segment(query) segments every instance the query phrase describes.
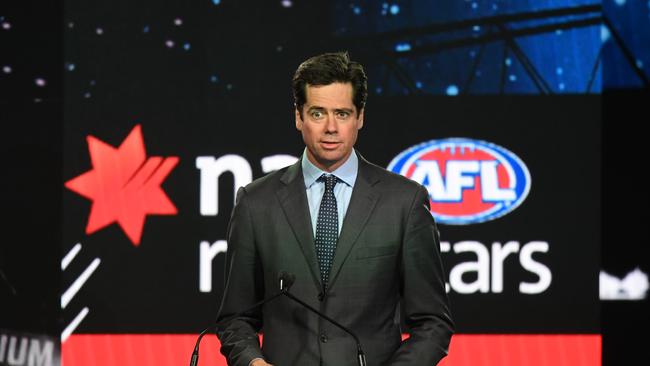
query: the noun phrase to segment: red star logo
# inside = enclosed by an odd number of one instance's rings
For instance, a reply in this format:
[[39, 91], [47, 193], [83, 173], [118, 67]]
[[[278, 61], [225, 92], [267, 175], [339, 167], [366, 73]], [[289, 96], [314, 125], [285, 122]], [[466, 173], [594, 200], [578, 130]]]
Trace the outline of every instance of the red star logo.
[[117, 222], [135, 247], [140, 244], [146, 215], [176, 215], [177, 210], [160, 186], [164, 180], [179, 161], [178, 157], [151, 157], [147, 159], [140, 125], [136, 125], [119, 147], [115, 148], [92, 136], [87, 137], [88, 147], [93, 169], [86, 172], [66, 182], [65, 187], [92, 201], [92, 206], [86, 229], [86, 234], [91, 234], [113, 223]]

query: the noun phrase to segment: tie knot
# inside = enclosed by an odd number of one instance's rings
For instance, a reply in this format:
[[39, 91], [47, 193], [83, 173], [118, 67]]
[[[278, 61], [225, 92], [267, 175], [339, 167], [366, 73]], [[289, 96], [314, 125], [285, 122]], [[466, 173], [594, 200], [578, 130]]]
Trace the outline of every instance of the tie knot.
[[323, 182], [325, 183], [325, 187], [326, 191], [331, 190], [333, 190], [334, 187], [338, 181], [338, 179], [335, 175], [331, 174], [322, 174], [318, 179], [318, 181]]

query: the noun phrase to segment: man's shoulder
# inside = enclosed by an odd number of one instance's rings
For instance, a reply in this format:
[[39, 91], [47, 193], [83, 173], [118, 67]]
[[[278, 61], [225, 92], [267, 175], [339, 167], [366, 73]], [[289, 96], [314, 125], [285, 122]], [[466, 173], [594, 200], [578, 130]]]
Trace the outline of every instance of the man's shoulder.
[[367, 172], [369, 176], [375, 178], [382, 183], [381, 185], [390, 189], [398, 189], [408, 191], [422, 189], [422, 185], [414, 181], [399, 174], [395, 173], [373, 163], [364, 160], [364, 168]]
[[245, 186], [244, 189], [248, 195], [266, 194], [269, 190], [273, 191], [284, 185], [281, 180], [285, 179], [290, 170], [295, 170], [296, 168], [293, 164], [283, 168], [269, 173], [265, 175], [254, 180], [250, 183]]

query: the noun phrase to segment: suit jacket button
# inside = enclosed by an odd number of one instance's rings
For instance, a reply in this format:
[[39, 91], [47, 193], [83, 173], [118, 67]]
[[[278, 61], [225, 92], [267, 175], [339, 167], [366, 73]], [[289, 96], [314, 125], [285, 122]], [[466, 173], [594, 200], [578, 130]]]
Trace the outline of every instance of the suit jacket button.
[[320, 339], [322, 343], [327, 343], [328, 341], [328, 337], [324, 333], [320, 335]]

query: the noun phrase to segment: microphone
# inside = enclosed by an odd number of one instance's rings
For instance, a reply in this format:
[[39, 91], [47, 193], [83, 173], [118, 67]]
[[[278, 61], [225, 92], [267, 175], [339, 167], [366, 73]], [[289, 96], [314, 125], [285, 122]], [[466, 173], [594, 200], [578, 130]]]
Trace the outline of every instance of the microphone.
[[357, 345], [357, 358], [359, 366], [367, 366], [365, 354], [362, 349], [361, 343], [358, 337], [350, 330], [333, 319], [322, 313], [298, 298], [289, 292], [289, 288], [295, 280], [295, 275], [283, 271], [280, 275], [280, 282], [282, 287], [283, 281], [287, 284], [287, 288], [282, 288], [282, 292], [279, 293], [298, 303], [312, 312], [336, 326], [354, 338]]
[[206, 328], [200, 333], [196, 342], [194, 350], [191, 357], [190, 366], [197, 366], [199, 357], [199, 349], [200, 343], [205, 334], [223, 324], [243, 315], [244, 314], [277, 298], [286, 293], [293, 284], [295, 280], [295, 276], [289, 274], [283, 271], [279, 274], [280, 288], [280, 292], [258, 302], [249, 307], [230, 316], [225, 319]]

